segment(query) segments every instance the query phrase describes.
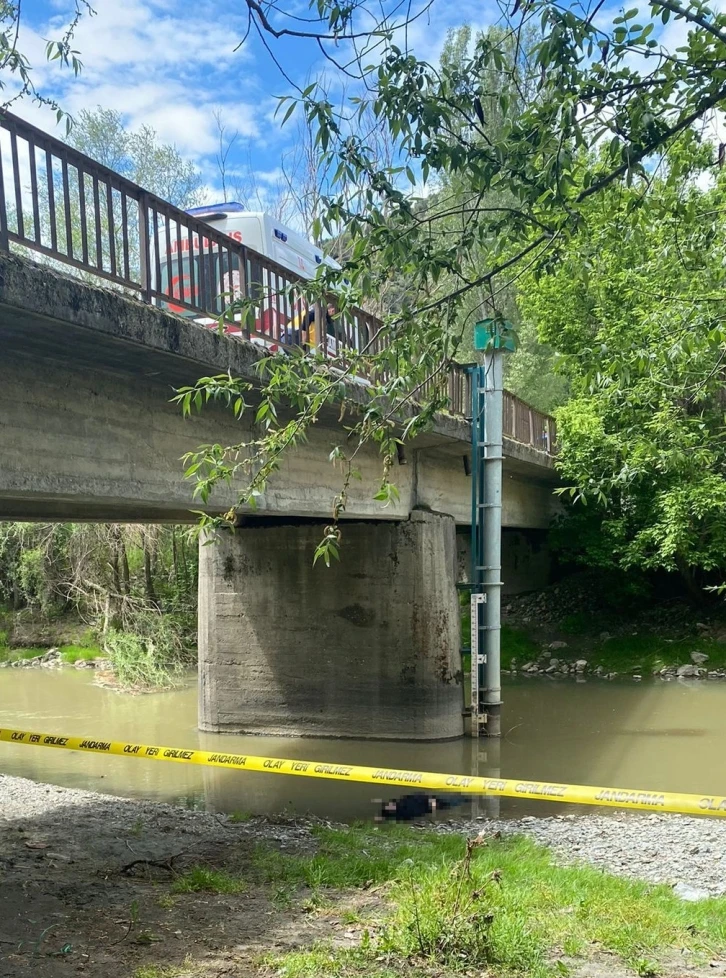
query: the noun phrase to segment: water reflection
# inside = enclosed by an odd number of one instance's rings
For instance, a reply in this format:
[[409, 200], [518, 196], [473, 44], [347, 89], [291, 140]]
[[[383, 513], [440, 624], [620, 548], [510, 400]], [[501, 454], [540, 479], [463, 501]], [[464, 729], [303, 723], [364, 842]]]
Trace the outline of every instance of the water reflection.
[[[6, 669], [0, 672], [0, 725], [147, 743], [423, 770], [689, 792], [724, 793], [719, 767], [726, 728], [726, 685], [700, 682], [580, 683], [535, 680], [507, 683], [502, 742], [462, 740], [437, 744], [343, 741], [204, 735], [196, 730], [196, 689], [193, 680], [182, 690], [145, 696], [122, 695], [94, 686], [89, 672], [69, 670], [57, 672]], [[259, 813], [284, 810], [309, 812], [336, 819], [368, 818], [373, 812], [374, 786], [201, 768], [0, 744], [0, 771], [67, 786], [226, 811]], [[473, 803], [475, 813], [511, 815], [551, 813], [565, 808], [531, 800], [483, 799]], [[466, 807], [456, 811], [465, 816], [471, 813]]]

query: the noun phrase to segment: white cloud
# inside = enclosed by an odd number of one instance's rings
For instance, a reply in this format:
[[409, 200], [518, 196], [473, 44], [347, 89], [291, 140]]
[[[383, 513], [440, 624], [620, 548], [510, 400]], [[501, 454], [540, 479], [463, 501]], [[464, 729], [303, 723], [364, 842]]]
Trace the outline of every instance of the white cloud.
[[[164, 0], [95, 0], [96, 15], [82, 17], [73, 40], [84, 64], [79, 77], [55, 63], [46, 63], [44, 37], [59, 37], [67, 23], [66, 5], [54, 4], [61, 12], [45, 24], [24, 25], [20, 46], [32, 58], [38, 89], [57, 98], [64, 109], [74, 115], [83, 109], [108, 108], [119, 111], [128, 127], [135, 129], [145, 124], [153, 128], [161, 141], [174, 144], [182, 154], [204, 166], [204, 158], [213, 155], [219, 142], [213, 109], [221, 107], [227, 127], [238, 130], [243, 140], [257, 138], [262, 105], [252, 103], [258, 83], [247, 50], [234, 51], [238, 36], [243, 34], [242, 20], [230, 11], [220, 18], [218, 7], [209, 0], [201, 0], [192, 6]], [[25, 102], [17, 105], [17, 112], [43, 129], [58, 135], [54, 114]], [[227, 100], [218, 98], [222, 90]]]
[[256, 178], [263, 183], [271, 184], [275, 184], [284, 179], [284, 173], [282, 167], [277, 167], [271, 170], [262, 170], [256, 172]]
[[[236, 28], [243, 22], [238, 18], [226, 13], [222, 22], [215, 14], [216, 8], [208, 0], [182, 7], [153, 0], [95, 0], [96, 15], [83, 17], [77, 28], [74, 41], [88, 69], [101, 74], [117, 66], [148, 67], [154, 71], [170, 66], [183, 67], [191, 78], [200, 67], [228, 66], [233, 59], [239, 66], [248, 58], [244, 49], [234, 53]], [[63, 29], [63, 19], [55, 18], [47, 28], [56, 32]]]

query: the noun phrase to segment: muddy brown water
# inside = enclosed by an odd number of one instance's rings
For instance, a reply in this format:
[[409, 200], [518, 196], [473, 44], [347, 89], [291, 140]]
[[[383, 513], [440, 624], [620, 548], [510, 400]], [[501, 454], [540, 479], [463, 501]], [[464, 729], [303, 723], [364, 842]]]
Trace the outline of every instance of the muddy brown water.
[[[726, 742], [726, 684], [702, 681], [632, 682], [519, 680], [505, 683], [503, 737], [501, 743], [464, 739], [440, 744], [297, 739], [201, 734], [196, 728], [196, 685], [192, 676], [182, 689], [141, 696], [122, 694], [94, 685], [90, 671], [0, 670], [0, 726], [142, 743], [407, 769], [632, 788], [715, 794], [726, 794], [723, 747]], [[223, 812], [269, 813], [286, 810], [342, 820], [370, 817], [375, 786], [201, 768], [0, 743], [0, 771], [48, 783]], [[502, 816], [555, 814], [575, 810], [570, 806], [524, 800], [501, 799]], [[456, 814], [471, 815], [471, 807], [463, 806]], [[389, 787], [388, 796], [406, 791]]]

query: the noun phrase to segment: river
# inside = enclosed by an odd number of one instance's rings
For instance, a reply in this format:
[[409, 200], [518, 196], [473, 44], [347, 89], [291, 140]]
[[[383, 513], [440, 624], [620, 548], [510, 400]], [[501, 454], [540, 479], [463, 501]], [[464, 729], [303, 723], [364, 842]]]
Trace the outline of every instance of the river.
[[[0, 726], [104, 739], [377, 766], [646, 789], [723, 794], [722, 758], [726, 732], [726, 684], [694, 680], [637, 682], [510, 680], [505, 685], [502, 743], [465, 739], [438, 744], [251, 737], [203, 734], [196, 730], [196, 684], [193, 678], [181, 689], [142, 696], [122, 694], [94, 685], [91, 671], [7, 669], [0, 671]], [[60, 751], [0, 743], [0, 771], [48, 783], [226, 812], [308, 812], [340, 821], [371, 816], [374, 786], [230, 771]], [[501, 799], [502, 816], [561, 813], [565, 806], [528, 800]], [[406, 789], [388, 789], [391, 796]]]

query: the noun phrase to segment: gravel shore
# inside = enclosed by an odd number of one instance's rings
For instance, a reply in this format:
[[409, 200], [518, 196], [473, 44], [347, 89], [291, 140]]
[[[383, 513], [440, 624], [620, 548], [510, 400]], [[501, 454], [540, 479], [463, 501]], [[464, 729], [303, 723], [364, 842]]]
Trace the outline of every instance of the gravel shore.
[[[52, 857], [56, 853], [61, 860], [96, 866], [139, 858], [159, 858], [158, 838], [172, 835], [189, 840], [177, 848], [228, 844], [231, 837], [255, 843], [264, 841], [284, 850], [312, 851], [316, 844], [310, 830], [316, 819], [280, 817], [254, 817], [243, 823], [234, 823], [226, 816], [53, 786], [0, 774], [0, 870], [5, 848], [1, 842], [20, 832], [31, 842], [38, 835]], [[559, 861], [584, 862], [619, 875], [691, 889], [714, 895], [726, 894], [726, 819], [615, 812], [611, 814], [566, 815], [542, 818], [526, 817], [519, 820], [450, 820], [422, 826], [444, 832], [475, 834], [480, 831], [525, 834], [550, 847]], [[128, 838], [129, 826], [143, 823], [146, 831], [130, 845]], [[37, 858], [38, 851], [27, 848], [28, 857]]]
[[477, 820], [473, 822], [449, 822], [439, 824], [438, 830], [460, 832], [499, 831], [503, 834], [524, 834], [551, 848], [558, 861], [587, 863], [616, 875], [674, 886], [681, 895], [688, 899], [726, 894], [726, 818], [695, 818], [670, 814], [613, 812], [607, 815], [563, 815], [544, 818], [526, 817], [519, 820]]

